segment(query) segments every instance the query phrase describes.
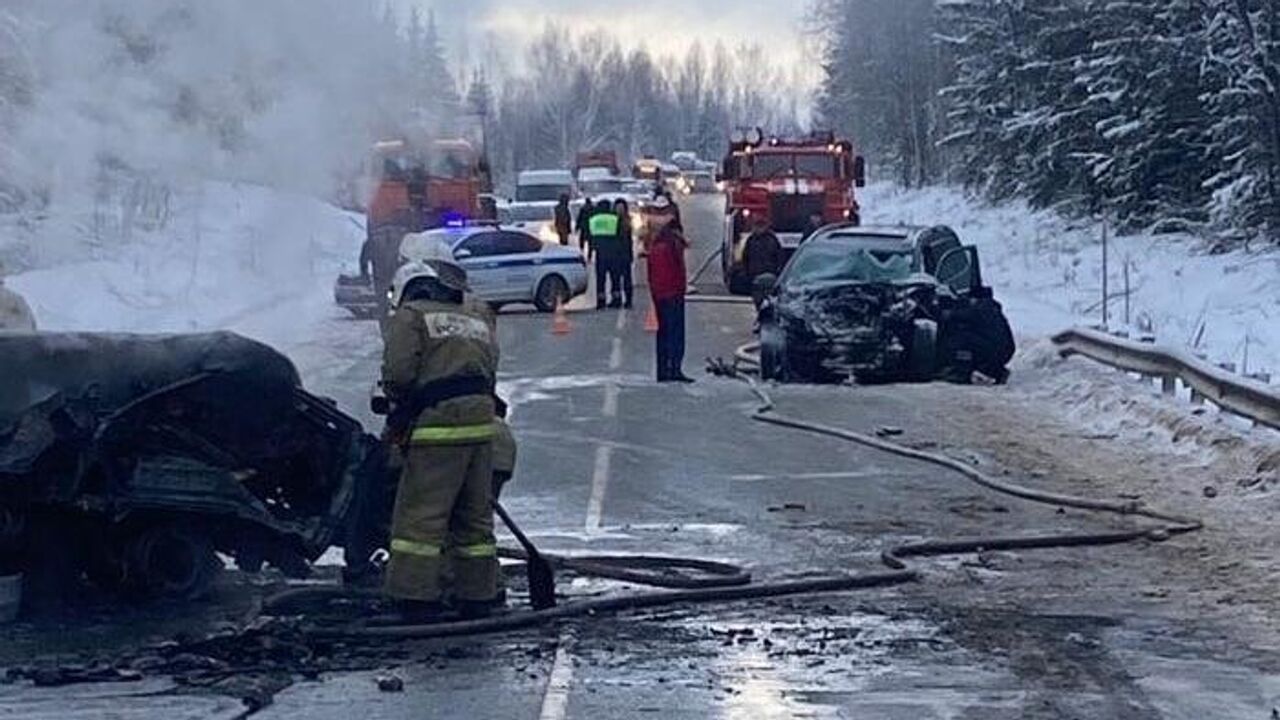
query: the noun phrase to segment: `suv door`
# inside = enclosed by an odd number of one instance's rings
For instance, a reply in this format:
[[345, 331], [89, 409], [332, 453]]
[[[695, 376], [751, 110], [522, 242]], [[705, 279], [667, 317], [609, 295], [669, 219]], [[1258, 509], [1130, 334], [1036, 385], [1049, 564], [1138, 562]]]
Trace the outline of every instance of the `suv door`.
[[961, 241], [954, 231], [944, 226], [929, 228], [921, 234], [919, 241], [923, 272], [936, 276], [942, 260], [947, 254], [962, 247]]
[[939, 261], [934, 275], [940, 283], [951, 288], [958, 296], [974, 296], [983, 286], [978, 252], [975, 246], [964, 246], [947, 251]]

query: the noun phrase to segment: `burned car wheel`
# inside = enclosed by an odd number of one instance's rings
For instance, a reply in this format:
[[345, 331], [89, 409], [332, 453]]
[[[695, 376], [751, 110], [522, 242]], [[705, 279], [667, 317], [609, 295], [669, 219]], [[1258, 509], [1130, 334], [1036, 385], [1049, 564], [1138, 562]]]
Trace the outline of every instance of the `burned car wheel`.
[[201, 528], [171, 521], [144, 528], [128, 542], [125, 554], [125, 581], [130, 592], [152, 599], [196, 599], [208, 591], [221, 567], [210, 538]]

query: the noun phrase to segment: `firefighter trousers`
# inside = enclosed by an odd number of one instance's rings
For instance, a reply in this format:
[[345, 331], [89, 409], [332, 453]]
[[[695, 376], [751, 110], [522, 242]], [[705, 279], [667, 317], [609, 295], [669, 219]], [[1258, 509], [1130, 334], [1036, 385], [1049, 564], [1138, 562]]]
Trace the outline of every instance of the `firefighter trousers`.
[[451, 567], [453, 597], [463, 602], [491, 602], [497, 594], [498, 565], [492, 506], [493, 486], [491, 442], [457, 445], [415, 444], [409, 448], [395, 503], [391, 536], [391, 557], [386, 573], [384, 593], [395, 599], [422, 602], [440, 602], [445, 596], [446, 565]]

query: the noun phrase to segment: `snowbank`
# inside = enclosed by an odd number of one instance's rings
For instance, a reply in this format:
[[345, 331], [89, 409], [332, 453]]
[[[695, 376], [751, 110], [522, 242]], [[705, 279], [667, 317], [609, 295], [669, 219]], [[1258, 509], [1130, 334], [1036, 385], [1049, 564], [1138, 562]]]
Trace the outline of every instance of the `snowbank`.
[[145, 332], [178, 332], [231, 329], [285, 348], [305, 341], [318, 321], [341, 316], [331, 297], [332, 279], [342, 267], [354, 264], [364, 235], [362, 219], [311, 198], [256, 186], [209, 183], [175, 196], [171, 219], [163, 231], [138, 233], [129, 244], [114, 249], [103, 259], [58, 265], [9, 278], [7, 284], [27, 297], [43, 330]]
[[[1124, 326], [1124, 265], [1128, 261], [1130, 280], [1130, 326], [1154, 333], [1161, 343], [1197, 349], [1215, 362], [1231, 362], [1251, 372], [1263, 370], [1280, 374], [1280, 253], [1204, 254], [1191, 237], [1138, 235], [1113, 238], [1110, 247], [1111, 327]], [[984, 271], [1020, 335], [1043, 336], [1075, 323], [1101, 323], [1102, 256], [1100, 227], [1073, 223], [1052, 212], [1032, 210], [1023, 203], [990, 206], [950, 187], [906, 191], [885, 183], [868, 188], [861, 199], [868, 224], [948, 224], [982, 251]]]

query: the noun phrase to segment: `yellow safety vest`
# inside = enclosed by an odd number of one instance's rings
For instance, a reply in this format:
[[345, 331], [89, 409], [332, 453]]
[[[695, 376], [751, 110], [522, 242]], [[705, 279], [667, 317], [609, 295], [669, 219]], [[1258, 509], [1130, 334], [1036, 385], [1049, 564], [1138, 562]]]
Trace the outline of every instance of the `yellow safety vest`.
[[611, 212], [602, 212], [592, 216], [589, 222], [589, 226], [590, 232], [593, 237], [616, 237], [619, 233], [620, 221], [617, 215]]

